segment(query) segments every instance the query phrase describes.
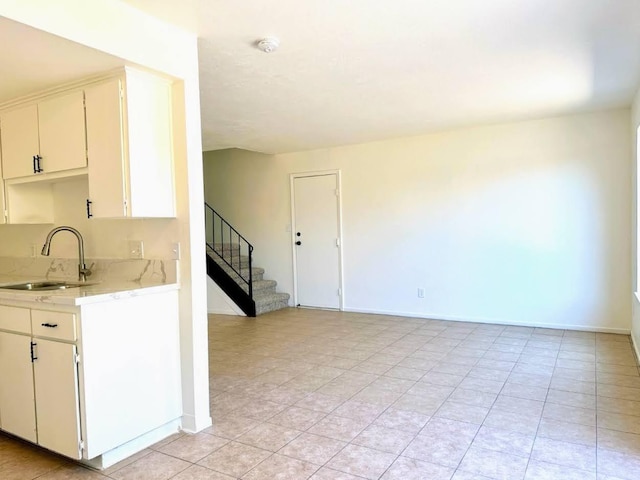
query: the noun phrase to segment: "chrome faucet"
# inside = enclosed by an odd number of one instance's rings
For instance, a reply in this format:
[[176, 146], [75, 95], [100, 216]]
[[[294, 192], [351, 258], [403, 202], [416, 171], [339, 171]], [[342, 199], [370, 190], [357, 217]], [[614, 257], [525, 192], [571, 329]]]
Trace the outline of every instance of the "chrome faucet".
[[79, 231], [74, 228], [67, 226], [60, 226], [51, 230], [47, 236], [43, 247], [41, 253], [44, 256], [49, 256], [50, 252], [50, 247], [53, 236], [60, 231], [68, 231], [74, 234], [78, 241], [79, 260], [78, 271], [78, 280], [82, 282], [86, 282], [86, 277], [91, 275], [91, 270], [85, 266], [83, 239]]

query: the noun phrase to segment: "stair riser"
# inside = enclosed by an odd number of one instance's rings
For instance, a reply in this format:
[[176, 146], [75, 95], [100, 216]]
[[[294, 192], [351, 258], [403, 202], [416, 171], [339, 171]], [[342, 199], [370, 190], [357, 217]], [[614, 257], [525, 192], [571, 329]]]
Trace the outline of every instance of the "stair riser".
[[256, 305], [256, 315], [259, 315], [286, 308], [288, 308], [288, 303], [286, 302], [273, 302], [275, 303], [268, 304], [259, 308]]

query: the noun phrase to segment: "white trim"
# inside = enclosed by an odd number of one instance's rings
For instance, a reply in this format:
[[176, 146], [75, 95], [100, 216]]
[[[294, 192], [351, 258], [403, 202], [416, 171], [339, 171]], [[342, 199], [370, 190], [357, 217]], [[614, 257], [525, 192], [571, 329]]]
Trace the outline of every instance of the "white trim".
[[343, 252], [344, 250], [342, 212], [342, 194], [341, 171], [338, 169], [334, 170], [328, 170], [294, 173], [290, 174], [290, 194], [291, 216], [291, 237], [293, 280], [293, 307], [298, 306], [297, 275], [297, 267], [295, 243], [296, 239], [295, 234], [296, 229], [295, 224], [295, 207], [294, 180], [297, 178], [334, 175], [336, 176], [336, 185], [338, 201], [338, 233], [339, 247], [338, 264], [339, 286], [341, 294], [339, 298], [339, 310], [344, 311], [345, 298], [344, 277], [344, 267]]
[[189, 433], [196, 433], [201, 431], [206, 428], [210, 427], [212, 424], [212, 417], [199, 417], [194, 415], [188, 414], [184, 414], [182, 417], [182, 431]]
[[635, 351], [636, 357], [636, 361], [640, 363], [640, 340], [639, 340], [635, 338], [633, 330], [630, 333], [632, 345]]
[[418, 318], [426, 320], [437, 320], [489, 324], [511, 326], [515, 326], [582, 331], [630, 335], [631, 331], [628, 329], [620, 328], [598, 327], [579, 325], [561, 325], [553, 323], [531, 322], [516, 322], [512, 320], [508, 320], [478, 317], [465, 317], [428, 313], [404, 312], [353, 308], [345, 308], [344, 312], [361, 313]]

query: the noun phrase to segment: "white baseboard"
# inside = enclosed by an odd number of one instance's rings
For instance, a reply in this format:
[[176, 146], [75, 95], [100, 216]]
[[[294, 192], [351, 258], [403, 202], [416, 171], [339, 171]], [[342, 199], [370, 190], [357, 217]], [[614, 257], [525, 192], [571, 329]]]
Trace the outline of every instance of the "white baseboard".
[[585, 331], [594, 332], [622, 334], [629, 335], [631, 329], [604, 327], [599, 327], [580, 325], [562, 324], [535, 322], [517, 322], [510, 320], [476, 317], [464, 317], [447, 315], [423, 313], [390, 311], [370, 309], [350, 308], [344, 308], [342, 311], [356, 313], [363, 313], [414, 318], [419, 318], [427, 320], [438, 320], [462, 322], [492, 324], [542, 328]]
[[202, 416], [202, 418], [196, 418], [196, 416], [189, 414], [184, 414], [182, 417], [182, 431], [189, 433], [196, 433], [212, 425], [212, 419], [209, 415], [208, 417]]
[[142, 435], [99, 456], [92, 459], [82, 459], [80, 462], [92, 468], [99, 470], [105, 469], [133, 455], [179, 431], [180, 431], [180, 419], [176, 419], [170, 422]]

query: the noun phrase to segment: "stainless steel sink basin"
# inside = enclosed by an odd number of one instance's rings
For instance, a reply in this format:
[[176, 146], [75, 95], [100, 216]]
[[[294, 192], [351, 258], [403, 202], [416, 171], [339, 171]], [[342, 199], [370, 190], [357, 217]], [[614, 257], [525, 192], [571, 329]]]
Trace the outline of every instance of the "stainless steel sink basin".
[[35, 291], [58, 290], [72, 288], [76, 288], [88, 285], [87, 283], [59, 281], [45, 281], [41, 282], [26, 282], [15, 284], [0, 286], [0, 289], [9, 289], [16, 290]]

